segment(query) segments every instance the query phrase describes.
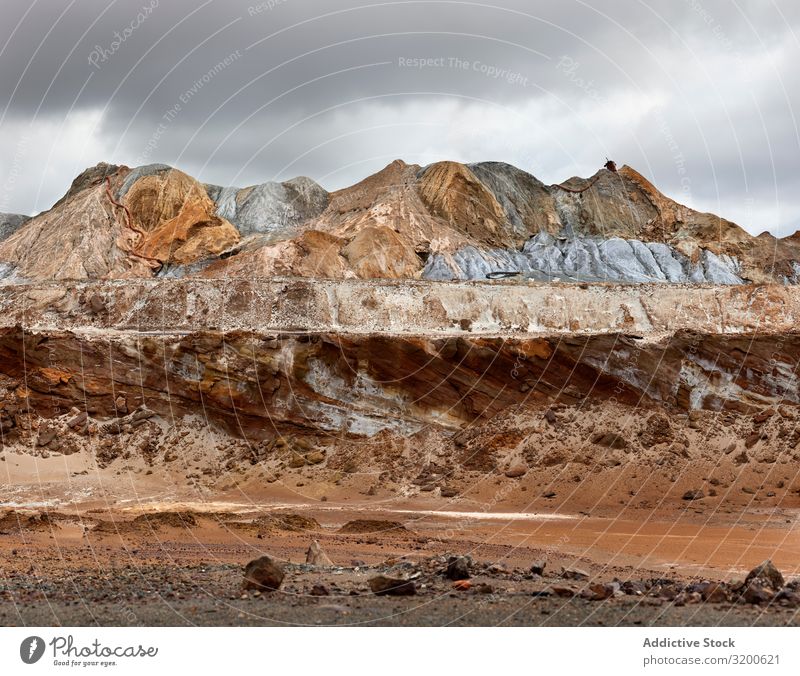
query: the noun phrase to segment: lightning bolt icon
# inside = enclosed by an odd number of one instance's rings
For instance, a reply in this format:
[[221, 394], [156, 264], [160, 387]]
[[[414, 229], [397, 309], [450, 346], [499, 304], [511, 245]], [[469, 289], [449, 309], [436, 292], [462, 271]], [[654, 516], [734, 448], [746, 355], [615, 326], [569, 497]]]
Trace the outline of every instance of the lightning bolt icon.
[[33, 638], [30, 643], [29, 648], [29, 659], [32, 657], [37, 648], [38, 644], [37, 638]]

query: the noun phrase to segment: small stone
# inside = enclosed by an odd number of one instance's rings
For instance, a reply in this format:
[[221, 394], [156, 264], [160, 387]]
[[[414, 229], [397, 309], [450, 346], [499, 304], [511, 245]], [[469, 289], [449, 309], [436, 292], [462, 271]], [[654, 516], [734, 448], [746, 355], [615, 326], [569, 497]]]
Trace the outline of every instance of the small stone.
[[578, 568], [570, 567], [562, 570], [562, 575], [565, 579], [584, 580], [589, 579], [589, 573], [583, 570]]
[[468, 591], [472, 586], [470, 581], [466, 579], [461, 579], [453, 582], [453, 588], [458, 591]]
[[243, 585], [243, 590], [254, 589], [260, 591], [274, 591], [280, 588], [284, 578], [285, 574], [283, 567], [269, 556], [263, 556], [248, 563], [245, 569]]
[[289, 467], [296, 469], [302, 467], [306, 465], [306, 459], [301, 455], [293, 451], [288, 463]]
[[761, 433], [755, 433], [748, 436], [745, 440], [745, 448], [749, 449], [753, 447], [761, 438]]
[[696, 590], [701, 594], [703, 601], [711, 603], [723, 603], [729, 601], [729, 594], [725, 585], [715, 582], [702, 582]]
[[526, 465], [522, 464], [515, 464], [505, 471], [505, 476], [508, 478], [519, 478], [523, 476], [527, 473], [528, 469]]
[[683, 500], [691, 501], [696, 500], [703, 499], [705, 496], [704, 490], [696, 489], [685, 491], [682, 497]]
[[620, 587], [619, 583], [593, 583], [587, 588], [585, 596], [591, 600], [599, 601], [608, 599], [613, 597], [616, 593], [620, 591]]
[[534, 574], [542, 576], [546, 567], [546, 561], [544, 560], [534, 561], [529, 570]]
[[408, 596], [416, 594], [416, 588], [413, 582], [408, 580], [398, 579], [382, 575], [379, 575], [372, 578], [368, 581], [371, 590], [375, 595]]
[[320, 451], [313, 451], [305, 456], [306, 462], [311, 465], [316, 465], [324, 462], [325, 458], [325, 454]]
[[458, 556], [454, 556], [449, 558], [446, 571], [446, 577], [451, 580], [465, 580], [470, 578], [470, 573], [469, 569], [471, 561], [468, 557]]
[[773, 593], [761, 585], [754, 581], [746, 585], [742, 593], [742, 599], [747, 603], [754, 604], [767, 603], [773, 600]]
[[800, 607], [800, 594], [787, 588], [782, 590], [775, 598], [775, 600], [780, 602], [784, 606], [795, 608]]
[[306, 563], [315, 566], [319, 566], [326, 567], [333, 566], [333, 563], [321, 547], [318, 541], [314, 540], [309, 547], [306, 554]]
[[326, 586], [321, 584], [314, 584], [310, 592], [310, 596], [329, 596], [330, 592]]

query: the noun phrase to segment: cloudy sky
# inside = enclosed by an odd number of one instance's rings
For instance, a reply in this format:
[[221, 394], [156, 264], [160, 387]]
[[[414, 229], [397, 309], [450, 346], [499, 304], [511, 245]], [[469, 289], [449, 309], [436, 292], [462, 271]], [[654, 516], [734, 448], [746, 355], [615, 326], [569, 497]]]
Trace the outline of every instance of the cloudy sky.
[[51, 206], [81, 169], [101, 161], [132, 165], [159, 162], [174, 165], [207, 182], [238, 186], [308, 174], [330, 190], [351, 184], [399, 157], [409, 162], [504, 160], [549, 182], [595, 173], [606, 156], [633, 166], [682, 203], [728, 217], [755, 233], [768, 230], [781, 236], [800, 228], [800, 92], [797, 69], [800, 58], [800, 4], [793, 0], [674, 0], [547, 1], [525, 0], [448, 1], [232, 0], [1, 0], [4, 18], [0, 30], [0, 211], [32, 214]]

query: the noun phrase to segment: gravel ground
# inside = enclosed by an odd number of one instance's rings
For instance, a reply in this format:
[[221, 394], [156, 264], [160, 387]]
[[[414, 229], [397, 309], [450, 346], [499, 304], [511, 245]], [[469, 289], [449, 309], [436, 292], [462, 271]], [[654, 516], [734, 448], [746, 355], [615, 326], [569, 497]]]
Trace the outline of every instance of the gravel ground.
[[[70, 519], [17, 521], [6, 519], [9, 530], [0, 534], [0, 626], [168, 626], [309, 625], [458, 626], [783, 626], [800, 624], [800, 581], [780, 579], [766, 597], [744, 600], [743, 581], [712, 583], [680, 570], [666, 572], [633, 566], [610, 566], [605, 562], [537, 548], [462, 539], [439, 540], [408, 531], [390, 521], [354, 521], [335, 531], [298, 514], [287, 514], [223, 528], [208, 516], [160, 512], [158, 519], [117, 521], [111, 530], [102, 518], [89, 532]], [[243, 590], [245, 564], [268, 553], [286, 570], [278, 591]], [[370, 584], [379, 575], [414, 583], [414, 596], [376, 596]], [[317, 539], [327, 562], [317, 565], [305, 563], [309, 544]], [[449, 573], [455, 560], [462, 565], [467, 582]], [[753, 595], [767, 593], [758, 586]]]
[[593, 602], [580, 599], [545, 599], [520, 596], [484, 599], [480, 604], [467, 597], [447, 597], [428, 600], [417, 599], [365, 597], [359, 599], [336, 597], [298, 599], [279, 594], [266, 599], [226, 600], [198, 599], [143, 601], [126, 604], [108, 602], [88, 603], [38, 602], [17, 606], [7, 602], [0, 606], [0, 624], [7, 626], [29, 625], [102, 626], [284, 626], [289, 625], [338, 626], [617, 626], [797, 626], [800, 622], [796, 610], [774, 608], [766, 612], [758, 608], [726, 605], [709, 605], [676, 607], [670, 604], [656, 606], [632, 601]]

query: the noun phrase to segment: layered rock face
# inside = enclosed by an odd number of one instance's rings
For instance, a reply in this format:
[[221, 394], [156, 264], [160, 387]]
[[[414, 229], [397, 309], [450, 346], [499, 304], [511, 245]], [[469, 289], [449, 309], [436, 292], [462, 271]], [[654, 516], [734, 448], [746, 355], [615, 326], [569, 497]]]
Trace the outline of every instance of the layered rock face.
[[170, 455], [174, 440], [232, 439], [245, 440], [247, 452], [225, 461], [274, 463], [307, 463], [332, 470], [368, 466], [411, 480], [421, 469], [418, 455], [425, 454], [456, 472], [485, 472], [517, 461], [552, 472], [571, 464], [615, 467], [636, 462], [674, 468], [694, 457], [733, 466], [800, 459], [795, 421], [800, 400], [800, 341], [793, 330], [800, 318], [800, 296], [792, 286], [551, 285], [297, 280], [197, 280], [183, 279], [11, 285], [0, 290], [0, 425], [5, 449], [25, 453], [90, 453], [104, 465], [140, 452], [152, 462]]

